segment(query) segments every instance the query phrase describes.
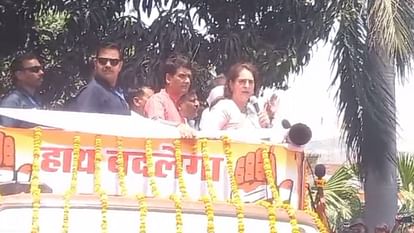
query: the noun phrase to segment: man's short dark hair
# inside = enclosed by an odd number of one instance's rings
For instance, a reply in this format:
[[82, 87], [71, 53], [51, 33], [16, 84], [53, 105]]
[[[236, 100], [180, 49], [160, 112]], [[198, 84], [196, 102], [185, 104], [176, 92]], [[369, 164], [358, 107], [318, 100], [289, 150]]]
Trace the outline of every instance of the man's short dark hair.
[[175, 74], [179, 68], [183, 67], [191, 70], [192, 68], [190, 58], [189, 60], [186, 56], [179, 54], [171, 54], [165, 61], [163, 66], [163, 70], [164, 78], [166, 74]]
[[123, 60], [123, 52], [121, 47], [118, 43], [110, 42], [103, 42], [97, 47], [96, 52], [96, 57], [98, 57], [101, 50], [106, 49], [113, 49], [118, 51], [120, 56], [120, 59]]
[[141, 97], [145, 95], [145, 89], [153, 89], [149, 86], [141, 86], [143, 87], [135, 88], [129, 88], [127, 91], [127, 101], [130, 105], [133, 104], [133, 99], [136, 97], [140, 98]]
[[190, 90], [185, 94], [181, 96], [177, 102], [177, 106], [179, 106], [184, 103], [184, 102], [189, 101], [192, 96], [197, 96], [198, 99], [197, 93], [195, 89], [192, 89]]
[[31, 60], [35, 59], [40, 61], [38, 57], [34, 53], [30, 52], [29, 52], [18, 55], [14, 60], [13, 60], [10, 66], [10, 72], [13, 78], [15, 77], [15, 72], [16, 72], [24, 68], [23, 65], [24, 61]]

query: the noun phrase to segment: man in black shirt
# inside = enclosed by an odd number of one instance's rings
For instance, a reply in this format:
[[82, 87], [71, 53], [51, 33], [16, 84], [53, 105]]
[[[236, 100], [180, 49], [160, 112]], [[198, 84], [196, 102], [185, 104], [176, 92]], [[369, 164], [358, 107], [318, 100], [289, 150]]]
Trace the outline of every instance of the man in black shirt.
[[96, 113], [114, 114], [125, 115], [130, 115], [129, 107], [120, 88], [117, 87], [117, 82], [123, 63], [123, 56], [120, 47], [114, 43], [104, 43], [98, 47], [94, 63], [95, 70], [94, 77], [90, 83], [83, 89], [70, 106], [69, 109], [73, 111]]
[[[42, 65], [36, 55], [29, 53], [25, 53], [15, 58], [10, 67], [11, 74], [15, 88], [1, 100], [0, 107], [11, 108], [26, 108], [31, 109], [35, 108], [38, 109], [42, 107], [41, 102], [38, 97], [38, 90], [42, 83], [44, 74]], [[26, 122], [2, 116], [0, 119], [0, 124], [9, 127], [33, 127], [34, 125]]]

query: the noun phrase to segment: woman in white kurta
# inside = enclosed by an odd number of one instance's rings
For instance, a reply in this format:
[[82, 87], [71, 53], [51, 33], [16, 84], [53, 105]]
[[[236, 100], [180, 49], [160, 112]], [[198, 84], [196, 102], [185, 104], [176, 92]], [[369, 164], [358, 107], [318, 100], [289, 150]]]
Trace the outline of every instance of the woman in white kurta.
[[230, 68], [226, 78], [226, 82], [224, 94], [225, 98], [219, 101], [213, 106], [210, 107], [210, 112], [200, 120], [203, 122], [199, 125], [203, 126], [200, 130], [224, 130], [237, 129], [260, 128], [264, 128], [269, 127], [270, 124], [269, 119], [264, 112], [257, 113], [253, 107], [249, 105], [249, 99], [255, 94], [256, 90], [260, 87], [257, 69], [251, 63], [237, 63]]

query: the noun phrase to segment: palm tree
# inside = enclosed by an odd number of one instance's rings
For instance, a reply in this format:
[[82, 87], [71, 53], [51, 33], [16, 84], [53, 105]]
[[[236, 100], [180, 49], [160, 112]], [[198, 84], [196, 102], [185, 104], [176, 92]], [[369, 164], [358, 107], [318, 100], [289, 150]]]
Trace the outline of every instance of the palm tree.
[[370, 229], [381, 223], [393, 224], [397, 208], [396, 161], [396, 128], [395, 105], [395, 75], [396, 71], [401, 77], [405, 75], [413, 54], [413, 43], [414, 35], [411, 29], [414, 15], [411, 1], [378, 0], [362, 1], [346, 0], [341, 2], [339, 13], [339, 25], [334, 42], [334, 65], [336, 65], [336, 73], [335, 80], [339, 80], [340, 84], [337, 96], [339, 103], [339, 110], [343, 115], [343, 136], [348, 147], [348, 154], [359, 167], [361, 172], [359, 177], [364, 181], [365, 205], [365, 218]]

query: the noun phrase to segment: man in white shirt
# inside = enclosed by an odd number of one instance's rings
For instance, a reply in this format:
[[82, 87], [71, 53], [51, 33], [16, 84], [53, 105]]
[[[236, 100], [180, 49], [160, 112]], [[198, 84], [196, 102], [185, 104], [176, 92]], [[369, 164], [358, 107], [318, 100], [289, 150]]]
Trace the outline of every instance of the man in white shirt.
[[129, 106], [131, 111], [131, 115], [135, 115], [138, 114], [145, 117], [145, 113], [144, 108], [147, 101], [154, 93], [153, 89], [151, 87], [147, 86], [143, 86], [139, 88], [132, 88], [128, 90], [128, 94], [127, 98]]
[[181, 117], [183, 118], [186, 124], [195, 129], [197, 129], [197, 127], [195, 124], [195, 120], [198, 114], [198, 109], [200, 105], [198, 99], [197, 95], [195, 90], [190, 90], [187, 94], [183, 95], [178, 101], [177, 104], [177, 108]]

